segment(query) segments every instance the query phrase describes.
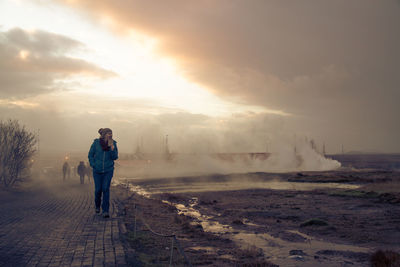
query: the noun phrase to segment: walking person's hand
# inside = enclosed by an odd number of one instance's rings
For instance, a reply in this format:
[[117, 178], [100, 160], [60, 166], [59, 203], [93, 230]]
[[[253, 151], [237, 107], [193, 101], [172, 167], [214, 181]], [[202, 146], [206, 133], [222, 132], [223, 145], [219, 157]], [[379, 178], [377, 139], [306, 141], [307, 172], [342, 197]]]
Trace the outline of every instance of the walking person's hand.
[[110, 150], [114, 150], [114, 146], [112, 136], [109, 136], [108, 139], [108, 146], [112, 149]]

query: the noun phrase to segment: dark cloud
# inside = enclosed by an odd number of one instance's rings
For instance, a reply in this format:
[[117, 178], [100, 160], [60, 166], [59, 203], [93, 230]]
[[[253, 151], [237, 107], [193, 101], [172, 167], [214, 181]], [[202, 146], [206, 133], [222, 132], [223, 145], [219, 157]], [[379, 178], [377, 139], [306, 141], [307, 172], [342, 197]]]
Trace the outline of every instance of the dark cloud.
[[356, 143], [366, 147], [372, 146], [392, 150], [394, 145], [400, 151], [397, 139], [400, 134], [399, 113], [400, 85], [400, 10], [396, 1], [357, 0], [353, 1], [341, 0], [336, 1], [320, 0], [293, 1], [265, 0], [242, 1], [238, 0], [206, 1], [144, 1], [86, 0], [74, 2], [71, 6], [86, 10], [91, 16], [98, 18], [105, 14], [113, 19], [119, 31], [132, 28], [156, 37], [159, 41], [160, 53], [175, 58], [180, 66], [183, 74], [190, 79], [205, 86], [215, 94], [239, 103], [258, 105], [294, 114], [299, 126], [298, 131], [308, 132], [312, 124], [316, 135], [322, 135], [328, 120], [335, 134], [329, 134], [325, 137], [336, 142]]
[[28, 32], [19, 28], [15, 28], [5, 32], [0, 32], [0, 98], [24, 98], [58, 90], [65, 89], [56, 81], [75, 75], [91, 76], [101, 78], [109, 78], [117, 75], [113, 72], [103, 69], [83, 60], [66, 56], [69, 52], [84, 48], [83, 44], [70, 38], [52, 33], [41, 31]]

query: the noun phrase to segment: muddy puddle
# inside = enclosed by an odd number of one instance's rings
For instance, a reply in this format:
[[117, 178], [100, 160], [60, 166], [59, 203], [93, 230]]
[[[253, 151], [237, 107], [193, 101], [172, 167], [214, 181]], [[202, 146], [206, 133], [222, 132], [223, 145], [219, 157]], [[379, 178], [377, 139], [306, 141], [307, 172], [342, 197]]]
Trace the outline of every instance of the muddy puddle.
[[[205, 231], [224, 236], [234, 241], [241, 247], [246, 249], [253, 246], [261, 249], [266, 257], [274, 263], [283, 266], [329, 266], [364, 266], [365, 263], [359, 262], [359, 263], [349, 260], [353, 258], [359, 259], [364, 257], [371, 252], [369, 248], [349, 245], [338, 244], [318, 239], [295, 230], [286, 230], [287, 235], [294, 241], [288, 241], [271, 235], [267, 233], [257, 233], [234, 229], [229, 225], [225, 225], [218, 222], [214, 217], [203, 215], [193, 207], [198, 204], [198, 198], [192, 198], [190, 202], [189, 206], [174, 203], [164, 200], [163, 202], [176, 207], [179, 213], [194, 218], [202, 226]], [[244, 223], [255, 226], [258, 226], [245, 218]]]
[[[194, 196], [186, 205], [165, 200], [163, 202], [176, 207], [179, 214], [183, 214], [191, 217], [199, 224], [203, 227], [204, 231], [219, 235], [232, 240], [243, 248], [256, 247], [262, 250], [265, 256], [272, 262], [281, 266], [365, 266], [365, 257], [371, 252], [369, 248], [356, 246], [339, 244], [322, 240], [300, 232], [295, 229], [284, 229], [286, 238], [282, 238], [274, 236], [267, 232], [259, 232], [234, 229], [231, 225], [225, 224], [221, 224], [218, 219], [221, 214], [214, 216], [209, 216], [201, 213], [196, 207], [198, 204], [198, 199]], [[226, 183], [192, 183], [179, 183], [151, 184], [132, 185], [132, 182], [140, 180], [125, 178], [119, 179], [119, 183], [125, 184], [130, 190], [146, 197], [151, 197], [152, 194], [169, 193], [184, 193], [210, 191], [222, 191], [250, 189], [294, 190], [301, 191], [310, 191], [310, 190], [331, 188], [340, 189], [355, 189], [360, 186], [352, 184], [330, 183], [297, 183], [277, 180], [247, 183], [234, 182]], [[242, 223], [254, 226], [258, 226], [257, 224], [245, 218]]]
[[163, 182], [153, 183], [146, 183], [140, 178], [120, 178], [120, 180], [129, 183], [137, 183], [141, 184], [141, 187], [152, 194], [171, 193], [186, 193], [195, 192], [218, 191], [247, 190], [245, 189], [261, 189], [284, 190], [309, 191], [320, 189], [356, 189], [361, 186], [356, 184], [332, 183], [293, 182], [281, 180], [259, 181], [242, 182], [238, 181], [219, 182], [203, 181], [195, 182], [197, 181], [192, 180], [188, 182], [178, 182], [170, 183], [167, 179]]

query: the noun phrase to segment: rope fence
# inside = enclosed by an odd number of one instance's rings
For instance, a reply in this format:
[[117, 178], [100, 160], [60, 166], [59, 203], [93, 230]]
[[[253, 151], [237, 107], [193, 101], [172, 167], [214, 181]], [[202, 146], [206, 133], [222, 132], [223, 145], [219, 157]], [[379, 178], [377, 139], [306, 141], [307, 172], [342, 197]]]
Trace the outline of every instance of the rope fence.
[[[162, 234], [157, 232], [153, 230], [150, 226], [140, 214], [141, 208], [136, 204], [134, 204], [134, 220], [133, 239], [139, 242], [141, 246], [145, 247], [141, 249], [149, 249], [157, 247], [156, 251], [158, 251], [159, 255], [154, 254], [145, 259], [152, 263], [152, 265], [157, 266], [164, 266], [168, 264], [168, 266], [187, 266], [192, 267], [190, 262], [180, 244], [180, 243], [175, 234]], [[144, 233], [150, 233], [153, 238], [153, 241], [151, 237]], [[161, 251], [169, 252], [167, 255]]]

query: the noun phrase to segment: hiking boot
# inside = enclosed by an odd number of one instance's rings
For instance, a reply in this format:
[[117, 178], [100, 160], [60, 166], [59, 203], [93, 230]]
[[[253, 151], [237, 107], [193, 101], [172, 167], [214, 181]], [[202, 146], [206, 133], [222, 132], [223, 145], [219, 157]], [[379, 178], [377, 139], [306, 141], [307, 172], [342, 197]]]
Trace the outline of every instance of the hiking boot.
[[100, 208], [95, 208], [95, 210], [96, 214], [100, 213]]
[[109, 218], [110, 216], [108, 212], [103, 212], [103, 218]]

